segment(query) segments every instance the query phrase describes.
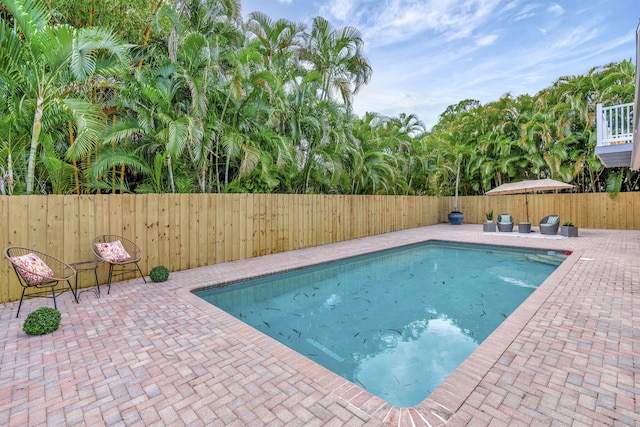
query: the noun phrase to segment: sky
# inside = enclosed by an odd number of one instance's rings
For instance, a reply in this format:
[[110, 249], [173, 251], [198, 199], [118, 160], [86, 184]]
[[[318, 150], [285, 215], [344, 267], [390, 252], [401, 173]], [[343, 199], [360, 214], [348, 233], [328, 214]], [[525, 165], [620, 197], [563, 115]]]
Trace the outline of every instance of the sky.
[[262, 11], [274, 20], [282, 18], [311, 27], [313, 17], [322, 16], [336, 29], [352, 25], [361, 32], [365, 43], [364, 53], [372, 67], [371, 81], [354, 96], [354, 112], [362, 117], [367, 111], [397, 118], [400, 113], [414, 114], [430, 129], [447, 107], [466, 99], [475, 99], [484, 104], [497, 100], [508, 92], [514, 96], [525, 94], [534, 95], [561, 77], [586, 74], [591, 68], [627, 59], [635, 62], [635, 31], [640, 19], [640, 0], [400, 0], [242, 0], [242, 14], [246, 17], [251, 11]]

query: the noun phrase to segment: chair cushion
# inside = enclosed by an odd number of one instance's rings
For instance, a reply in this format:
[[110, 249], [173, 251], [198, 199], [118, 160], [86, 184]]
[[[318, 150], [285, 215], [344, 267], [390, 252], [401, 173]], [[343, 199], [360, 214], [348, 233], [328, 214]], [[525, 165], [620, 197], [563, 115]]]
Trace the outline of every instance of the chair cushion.
[[44, 261], [36, 255], [32, 253], [20, 256], [12, 257], [11, 260], [17, 267], [19, 272], [27, 282], [34, 283], [40, 283], [45, 281], [48, 277], [52, 277], [54, 274]]
[[559, 221], [559, 217], [557, 216], [549, 216], [546, 222], [546, 224], [550, 225], [555, 224]]
[[504, 223], [510, 223], [511, 221], [511, 216], [509, 215], [500, 215], [498, 221]]
[[101, 243], [96, 243], [95, 245], [102, 258], [108, 262], [115, 263], [124, 261], [131, 258], [130, 254], [125, 250], [120, 240], [117, 240], [113, 242]]

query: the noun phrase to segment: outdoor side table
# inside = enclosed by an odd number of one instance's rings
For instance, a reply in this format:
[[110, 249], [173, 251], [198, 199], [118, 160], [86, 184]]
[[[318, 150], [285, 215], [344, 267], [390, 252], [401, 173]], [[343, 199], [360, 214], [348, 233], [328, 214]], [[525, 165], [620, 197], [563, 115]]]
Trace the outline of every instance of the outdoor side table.
[[520, 222], [518, 225], [518, 229], [519, 233], [530, 233], [531, 231], [531, 223], [527, 222]]
[[[100, 291], [97, 272], [98, 267], [102, 264], [102, 260], [91, 260], [87, 261], [81, 261], [69, 264], [76, 270], [75, 285], [75, 289], [77, 297], [78, 303], [80, 299], [80, 293], [87, 291], [93, 291], [97, 298], [100, 298]], [[78, 291], [78, 277], [81, 272], [90, 272], [93, 271], [95, 283], [95, 286], [85, 289]]]

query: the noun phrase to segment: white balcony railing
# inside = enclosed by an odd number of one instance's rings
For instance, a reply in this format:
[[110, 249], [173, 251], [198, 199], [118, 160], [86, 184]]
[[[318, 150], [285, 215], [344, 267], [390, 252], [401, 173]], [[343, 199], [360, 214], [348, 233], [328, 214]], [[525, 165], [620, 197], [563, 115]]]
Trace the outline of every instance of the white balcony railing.
[[629, 103], [604, 107], [598, 103], [596, 107], [597, 129], [597, 146], [605, 146], [632, 143], [633, 135], [634, 111], [634, 103]]

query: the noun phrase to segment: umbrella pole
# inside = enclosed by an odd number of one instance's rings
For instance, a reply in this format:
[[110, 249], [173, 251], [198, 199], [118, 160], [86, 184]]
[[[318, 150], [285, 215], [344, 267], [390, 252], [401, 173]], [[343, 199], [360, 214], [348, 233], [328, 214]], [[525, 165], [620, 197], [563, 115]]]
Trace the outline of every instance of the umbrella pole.
[[528, 211], [528, 193], [525, 193], [526, 208], [526, 212], [527, 222], [529, 222]]

